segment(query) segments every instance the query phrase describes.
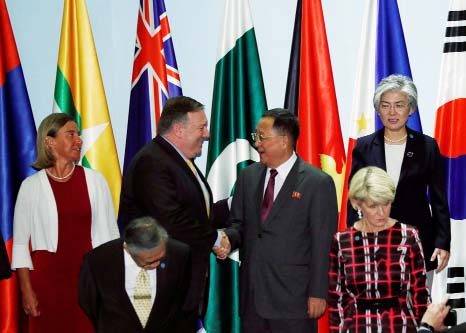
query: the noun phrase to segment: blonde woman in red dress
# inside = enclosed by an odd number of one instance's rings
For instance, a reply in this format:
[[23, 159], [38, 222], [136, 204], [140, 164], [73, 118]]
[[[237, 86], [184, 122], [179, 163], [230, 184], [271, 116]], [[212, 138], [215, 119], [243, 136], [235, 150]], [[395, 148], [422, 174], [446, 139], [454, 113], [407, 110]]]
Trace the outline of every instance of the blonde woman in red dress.
[[67, 114], [55, 113], [45, 118], [39, 127], [37, 139], [37, 159], [33, 166], [40, 171], [23, 181], [17, 197], [14, 216], [13, 235], [12, 269], [17, 271], [22, 298], [22, 305], [24, 312], [28, 317], [27, 332], [32, 333], [55, 332], [80, 333], [93, 332], [92, 325], [78, 305], [78, 282], [79, 270], [83, 255], [94, 247], [119, 237], [112, 200], [108, 186], [102, 175], [97, 172], [74, 164], [80, 159], [82, 144], [77, 125], [73, 118]]
[[330, 327], [330, 332], [385, 332], [401, 333], [416, 332], [429, 301], [429, 293], [426, 283], [426, 272], [422, 247], [417, 228], [390, 218], [391, 205], [395, 195], [395, 184], [384, 170], [376, 167], [367, 167], [359, 170], [353, 177], [350, 184], [349, 197], [352, 205], [359, 213], [361, 217], [353, 226], [335, 234], [330, 255], [329, 282], [329, 296], [328, 300]]

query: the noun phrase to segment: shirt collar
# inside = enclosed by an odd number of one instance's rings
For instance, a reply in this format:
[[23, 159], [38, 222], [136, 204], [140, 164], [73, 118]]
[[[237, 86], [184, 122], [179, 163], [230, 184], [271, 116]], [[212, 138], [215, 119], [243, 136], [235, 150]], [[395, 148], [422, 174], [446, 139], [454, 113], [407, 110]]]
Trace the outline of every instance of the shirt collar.
[[[282, 178], [285, 179], [288, 175], [290, 171], [297, 159], [297, 156], [295, 152], [293, 150], [293, 152], [289, 159], [276, 168], [274, 169], [276, 170], [278, 174], [277, 175]], [[267, 172], [269, 173], [271, 169], [272, 168], [267, 168]]]

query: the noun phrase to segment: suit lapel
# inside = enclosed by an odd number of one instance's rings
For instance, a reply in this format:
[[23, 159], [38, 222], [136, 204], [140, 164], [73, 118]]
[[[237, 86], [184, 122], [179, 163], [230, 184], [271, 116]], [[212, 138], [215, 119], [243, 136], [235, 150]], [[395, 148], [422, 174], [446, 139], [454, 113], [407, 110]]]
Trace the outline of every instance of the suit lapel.
[[[154, 141], [157, 144], [176, 162], [186, 175], [190, 178], [197, 189], [198, 194], [200, 201], [198, 202], [204, 202], [204, 195], [200, 184], [198, 180], [183, 158], [173, 146], [169, 142], [159, 135], [157, 135]], [[206, 180], [203, 175], [193, 161], [193, 163], [200, 177], [207, 189], [209, 194], [210, 209], [212, 209], [212, 195], [211, 190]], [[207, 211], [206, 214], [207, 217]]]
[[384, 131], [385, 130], [381, 129], [375, 135], [372, 143], [373, 147], [372, 151], [373, 165], [377, 166], [385, 170], [386, 170], [385, 148], [384, 143]]
[[255, 212], [258, 229], [256, 229], [262, 231], [263, 227], [263, 224], [261, 220], [262, 203], [263, 199], [264, 191], [264, 185], [266, 176], [267, 168], [263, 165], [261, 163], [260, 167], [261, 166], [258, 170], [258, 172], [257, 177], [254, 178], [258, 180], [258, 181], [256, 185], [255, 183], [255, 187], [253, 186], [250, 188], [256, 188], [256, 193], [254, 194], [255, 198], [254, 203], [255, 207], [253, 207], [253, 211]]
[[408, 128], [408, 135], [406, 143], [406, 146], [403, 158], [398, 185], [405, 179], [409, 172], [411, 172], [416, 169], [416, 165], [418, 160], [422, 157], [423, 153], [418, 149], [423, 146], [419, 144], [419, 140], [420, 136], [417, 135], [417, 133]]
[[171, 294], [166, 292], [167, 288], [168, 282], [168, 272], [166, 266], [166, 262], [162, 262], [157, 269], [156, 274], [157, 278], [156, 283], [156, 296], [154, 302], [146, 327], [146, 329], [150, 328], [152, 330], [162, 325], [166, 317], [165, 310], [169, 309], [168, 305], [171, 301], [167, 297]]
[[117, 294], [120, 299], [120, 303], [123, 307], [127, 309], [127, 313], [131, 315], [132, 319], [140, 325], [139, 319], [137, 315], [126, 291], [125, 284], [125, 265], [123, 249], [123, 242], [120, 243], [120, 249], [116, 249], [121, 253], [118, 257], [118, 262], [115, 266], [115, 276], [116, 290], [118, 290]]

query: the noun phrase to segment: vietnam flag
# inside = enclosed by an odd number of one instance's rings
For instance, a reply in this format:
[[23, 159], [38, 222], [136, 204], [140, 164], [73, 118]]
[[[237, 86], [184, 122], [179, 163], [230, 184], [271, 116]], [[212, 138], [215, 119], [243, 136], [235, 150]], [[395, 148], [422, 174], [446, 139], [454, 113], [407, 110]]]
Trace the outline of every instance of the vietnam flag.
[[[307, 162], [321, 169], [332, 176], [335, 183], [338, 200], [338, 207], [341, 207], [341, 199], [346, 165], [344, 148], [340, 124], [332, 70], [321, 3], [319, 0], [298, 0], [289, 69], [285, 107], [296, 113], [299, 119], [301, 131], [297, 146], [297, 153]], [[319, 320], [319, 332], [328, 332], [328, 320], [326, 316]], [[339, 229], [346, 227], [346, 221], [340, 221]]]
[[121, 176], [119, 163], [103, 85], [85, 0], [65, 0], [64, 5], [61, 35], [58, 59], [54, 98], [54, 112], [63, 112], [74, 116], [80, 130], [83, 141], [82, 152], [82, 165], [97, 170], [104, 175], [110, 188], [116, 213], [119, 206], [119, 201], [121, 186]]
[[[7, 252], [11, 260], [11, 255], [13, 236], [13, 221], [14, 207], [18, 190], [23, 179], [32, 174], [34, 170], [31, 166], [36, 156], [35, 151], [36, 129], [20, 61], [6, 5], [5, 0], [0, 0], [0, 161], [0, 231], [6, 244]], [[0, 333], [18, 332], [18, 311], [19, 307], [17, 279], [14, 273], [12, 278], [0, 281]], [[0, 270], [0, 278], [6, 278], [11, 274], [8, 270]]]

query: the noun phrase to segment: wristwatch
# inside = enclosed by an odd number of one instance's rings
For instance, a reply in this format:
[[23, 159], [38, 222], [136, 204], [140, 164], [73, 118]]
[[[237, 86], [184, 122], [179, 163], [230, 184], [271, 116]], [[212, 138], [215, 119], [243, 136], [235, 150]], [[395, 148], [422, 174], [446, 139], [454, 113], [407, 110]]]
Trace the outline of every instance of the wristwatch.
[[434, 332], [434, 328], [432, 326], [425, 322], [421, 322], [420, 327], [418, 329], [418, 333], [432, 333]]

